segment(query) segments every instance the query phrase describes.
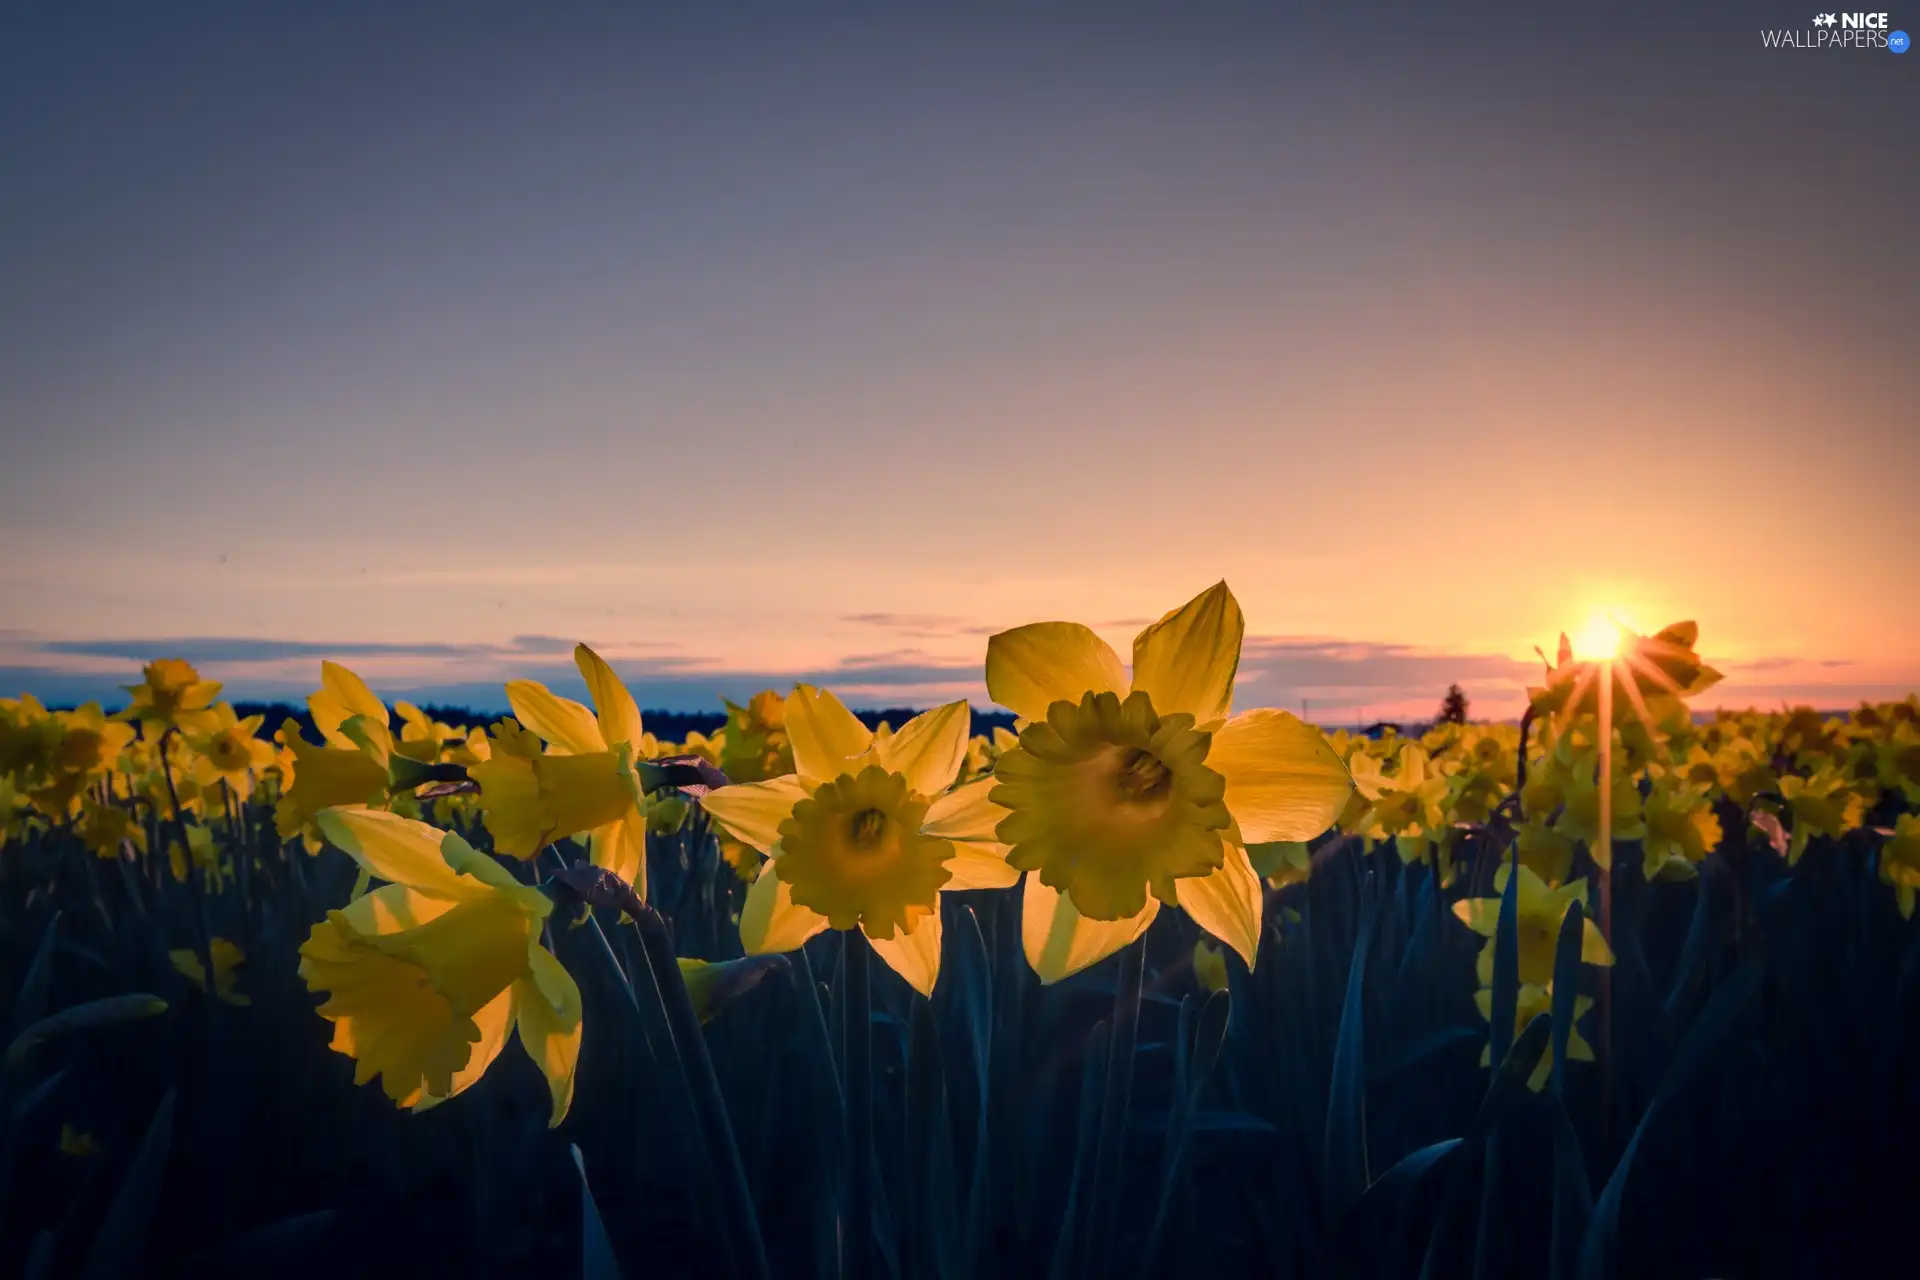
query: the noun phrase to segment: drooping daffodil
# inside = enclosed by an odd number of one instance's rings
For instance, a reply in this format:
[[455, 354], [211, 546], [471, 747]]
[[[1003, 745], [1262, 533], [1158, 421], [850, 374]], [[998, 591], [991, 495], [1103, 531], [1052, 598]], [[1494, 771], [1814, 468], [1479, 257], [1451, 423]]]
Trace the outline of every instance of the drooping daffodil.
[[506, 729], [492, 742], [490, 758], [470, 769], [480, 786], [483, 810], [497, 850], [521, 858], [534, 858], [547, 843], [589, 832], [592, 863], [621, 877], [646, 898], [646, 813], [633, 765], [642, 751], [643, 729], [637, 703], [606, 662], [582, 643], [573, 655], [595, 704], [593, 709], [555, 694], [537, 681], [509, 681], [505, 688], [518, 722], [548, 744], [544, 752], [525, 734]]
[[514, 1032], [549, 1082], [552, 1124], [558, 1125], [569, 1109], [582, 1032], [581, 994], [572, 977], [539, 940], [553, 903], [542, 891], [519, 882], [492, 857], [474, 850], [459, 836], [382, 810], [340, 809], [322, 812], [317, 819], [328, 840], [352, 856], [368, 876], [387, 882], [326, 915], [301, 947], [300, 973], [310, 990], [329, 994], [319, 1013], [335, 1024], [331, 1048], [355, 1059], [357, 1085], [379, 1076], [386, 1094], [397, 1104], [419, 1110], [455, 1096], [479, 1080]]

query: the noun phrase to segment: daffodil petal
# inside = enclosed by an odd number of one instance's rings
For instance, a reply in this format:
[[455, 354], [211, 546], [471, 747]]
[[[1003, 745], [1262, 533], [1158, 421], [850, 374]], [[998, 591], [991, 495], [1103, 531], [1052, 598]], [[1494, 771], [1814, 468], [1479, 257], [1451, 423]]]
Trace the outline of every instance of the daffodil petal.
[[778, 830], [797, 803], [810, 793], [805, 785], [796, 775], [786, 775], [761, 782], [736, 784], [714, 790], [701, 798], [700, 804], [729, 834], [763, 852], [769, 852], [779, 840]]
[[388, 725], [387, 708], [354, 672], [339, 664], [324, 659], [321, 664], [323, 689], [308, 698], [308, 705], [317, 729], [327, 741], [338, 747], [353, 748], [357, 744], [340, 733], [340, 725], [356, 714], [383, 727]]
[[581, 703], [553, 694], [545, 685], [533, 681], [515, 680], [506, 683], [505, 691], [516, 718], [526, 727], [553, 746], [568, 754], [587, 754], [609, 749], [593, 713]]
[[971, 722], [971, 708], [964, 699], [922, 713], [912, 718], [886, 741], [875, 743], [875, 752], [884, 768], [903, 775], [912, 789], [926, 796], [937, 796], [955, 781], [965, 760]]
[[609, 748], [625, 742], [635, 747], [636, 756], [643, 735], [642, 716], [630, 692], [606, 662], [584, 644], [578, 644], [575, 651], [575, 661], [585, 680], [597, 713], [597, 723], [602, 739]]
[[739, 927], [743, 947], [748, 954], [768, 954], [794, 950], [828, 926], [826, 917], [793, 902], [790, 888], [777, 877], [777, 860], [770, 860], [762, 866], [760, 875], [749, 888], [741, 915]]
[[1027, 874], [1022, 910], [1022, 943], [1027, 960], [1044, 985], [1059, 981], [1121, 950], [1144, 933], [1159, 910], [1159, 900], [1149, 895], [1142, 910], [1131, 918], [1114, 921], [1091, 920], [1081, 915], [1068, 897], [1042, 883], [1037, 874]]
[[1000, 780], [990, 775], [964, 785], [938, 797], [930, 806], [921, 829], [927, 834], [955, 841], [994, 842], [998, 825], [1010, 812], [988, 798], [993, 788]]
[[491, 855], [476, 850], [455, 832], [443, 832], [439, 847], [440, 856], [457, 872], [497, 891], [524, 899], [527, 894], [535, 895], [532, 901], [539, 902], [543, 897], [538, 891], [520, 881]]
[[315, 818], [326, 838], [354, 858], [372, 876], [434, 896], [463, 902], [485, 896], [490, 891], [485, 885], [459, 875], [440, 853], [445, 833], [438, 828], [379, 809], [323, 809]]
[[1584, 963], [1605, 967], [1614, 964], [1614, 956], [1604, 936], [1594, 920], [1588, 918], [1584, 923], [1581, 952], [1581, 958]]
[[479, 1040], [473, 1044], [467, 1065], [453, 1073], [451, 1090], [443, 1096], [422, 1092], [411, 1104], [411, 1110], [425, 1111], [459, 1094], [478, 1081], [497, 1058], [504, 1046], [513, 1024], [514, 1003], [513, 991], [510, 986], [472, 1017], [479, 1030]]
[[515, 1020], [522, 1044], [548, 1080], [552, 1102], [550, 1127], [559, 1125], [570, 1108], [582, 1035], [582, 1001], [576, 982], [555, 957], [537, 945], [529, 951], [531, 977], [517, 980], [511, 988]]
[[1160, 715], [1179, 712], [1191, 713], [1199, 725], [1205, 726], [1228, 717], [1245, 625], [1239, 605], [1223, 580], [1141, 632], [1135, 640], [1132, 689], [1147, 691]]
[[1247, 843], [1308, 840], [1330, 828], [1354, 787], [1346, 766], [1319, 731], [1285, 711], [1262, 708], [1233, 717], [1215, 732], [1205, 763], [1226, 779], [1225, 802]]
[[931, 997], [939, 973], [943, 933], [940, 915], [937, 909], [919, 921], [911, 932], [897, 931], [893, 939], [867, 938], [875, 953], [923, 996]]
[[340, 909], [339, 913], [354, 930], [364, 935], [395, 932], [425, 923], [454, 908], [458, 904], [451, 899], [430, 897], [404, 885], [389, 884], [362, 894]]
[[1206, 876], [1181, 878], [1175, 881], [1177, 903], [1204, 930], [1233, 948], [1251, 970], [1255, 962], [1265, 900], [1260, 883], [1243, 848], [1229, 843], [1222, 866]]
[[1006, 862], [1009, 846], [993, 842], [954, 842], [955, 855], [945, 863], [951, 878], [942, 887], [943, 891], [1009, 888], [1019, 881], [1021, 872]]
[[1044, 720], [1049, 705], [1062, 699], [1078, 703], [1086, 692], [1112, 692], [1124, 699], [1129, 689], [1124, 667], [1114, 650], [1085, 625], [1066, 622], [1033, 623], [991, 636], [988, 643], [985, 672], [988, 691], [993, 700], [1026, 720]]
[[859, 760], [873, 747], [873, 735], [831, 692], [799, 683], [785, 702], [785, 721], [797, 772], [804, 780], [827, 781], [857, 770]]
[[590, 861], [592, 865], [611, 872], [632, 886], [644, 901], [646, 872], [645, 815], [637, 810], [633, 814], [593, 829], [589, 836]]

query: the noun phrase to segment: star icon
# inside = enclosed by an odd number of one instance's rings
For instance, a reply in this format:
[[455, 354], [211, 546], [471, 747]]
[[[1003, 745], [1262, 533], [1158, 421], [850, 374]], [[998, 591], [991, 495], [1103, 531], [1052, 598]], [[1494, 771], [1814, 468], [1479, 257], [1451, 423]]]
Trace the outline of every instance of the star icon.
[[1816, 16], [1812, 21], [1813, 26], [1830, 27], [1836, 24], [1837, 20], [1836, 15], [1832, 13], [1825, 13]]

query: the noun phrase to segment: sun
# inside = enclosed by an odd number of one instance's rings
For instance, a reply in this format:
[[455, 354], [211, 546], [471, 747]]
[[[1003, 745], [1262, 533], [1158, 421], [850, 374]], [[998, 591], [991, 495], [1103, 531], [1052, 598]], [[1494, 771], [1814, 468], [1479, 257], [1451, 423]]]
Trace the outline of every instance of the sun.
[[1575, 657], [1582, 661], [1600, 661], [1615, 658], [1633, 630], [1622, 618], [1618, 609], [1596, 609], [1585, 626], [1570, 637]]

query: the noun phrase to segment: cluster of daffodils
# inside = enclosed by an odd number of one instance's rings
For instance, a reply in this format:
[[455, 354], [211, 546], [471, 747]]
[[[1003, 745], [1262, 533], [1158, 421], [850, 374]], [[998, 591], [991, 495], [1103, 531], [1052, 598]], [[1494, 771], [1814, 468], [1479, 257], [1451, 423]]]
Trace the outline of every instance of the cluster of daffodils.
[[[1483, 1012], [1491, 1016], [1491, 939], [1513, 874], [1521, 942], [1517, 1031], [1552, 1002], [1554, 946], [1563, 917], [1623, 850], [1650, 882], [1692, 879], [1708, 855], [1757, 831], [1792, 865], [1847, 838], [1866, 845], [1902, 914], [1913, 914], [1920, 867], [1920, 700], [1866, 707], [1839, 719], [1803, 711], [1694, 717], [1686, 701], [1718, 678], [1697, 656], [1691, 623], [1639, 638], [1610, 663], [1575, 662], [1564, 639], [1521, 725], [1443, 724], [1416, 735], [1326, 735], [1284, 711], [1232, 709], [1244, 622], [1224, 582], [1144, 628], [1127, 662], [1085, 625], [1045, 621], [993, 635], [985, 653], [985, 685], [1016, 726], [976, 736], [964, 701], [871, 730], [828, 691], [804, 685], [726, 705], [725, 727], [671, 743], [646, 732], [635, 700], [608, 664], [583, 644], [574, 654], [590, 705], [521, 679], [504, 686], [511, 713], [484, 727], [452, 727], [402, 701], [389, 707], [349, 669], [328, 661], [308, 705], [318, 743], [295, 723], [243, 718], [185, 661], [152, 662], [124, 710], [49, 710], [31, 697], [0, 701], [0, 841], [60, 837], [198, 892], [218, 894], [259, 860], [342, 849], [361, 871], [352, 897], [311, 929], [299, 965], [341, 1052], [401, 1106], [428, 1108], [473, 1084], [515, 1036], [551, 1082], [554, 1123], [566, 1114], [582, 1028], [579, 990], [545, 943], [554, 906], [542, 878], [583, 859], [647, 899], [648, 842], [694, 825], [746, 885], [737, 921], [749, 957], [791, 951], [826, 929], [844, 931], [925, 994], [940, 980], [942, 892], [1017, 891], [1026, 960], [1044, 982], [1061, 980], [1130, 945], [1168, 908], [1185, 914], [1206, 936], [1194, 955], [1200, 982], [1225, 985], [1229, 953], [1254, 965], [1273, 895], [1307, 879], [1329, 840], [1429, 867], [1451, 886], [1469, 848], [1503, 854], [1494, 897], [1455, 901], [1460, 921], [1489, 939], [1481, 964]], [[229, 939], [208, 938], [171, 956], [182, 977], [216, 1000], [245, 1004], [243, 954]], [[688, 959], [683, 972], [703, 1017], [733, 970]], [[1582, 959], [1611, 963], [1603, 932], [1588, 921]], [[1576, 1029], [1568, 1056], [1591, 1054]]]

